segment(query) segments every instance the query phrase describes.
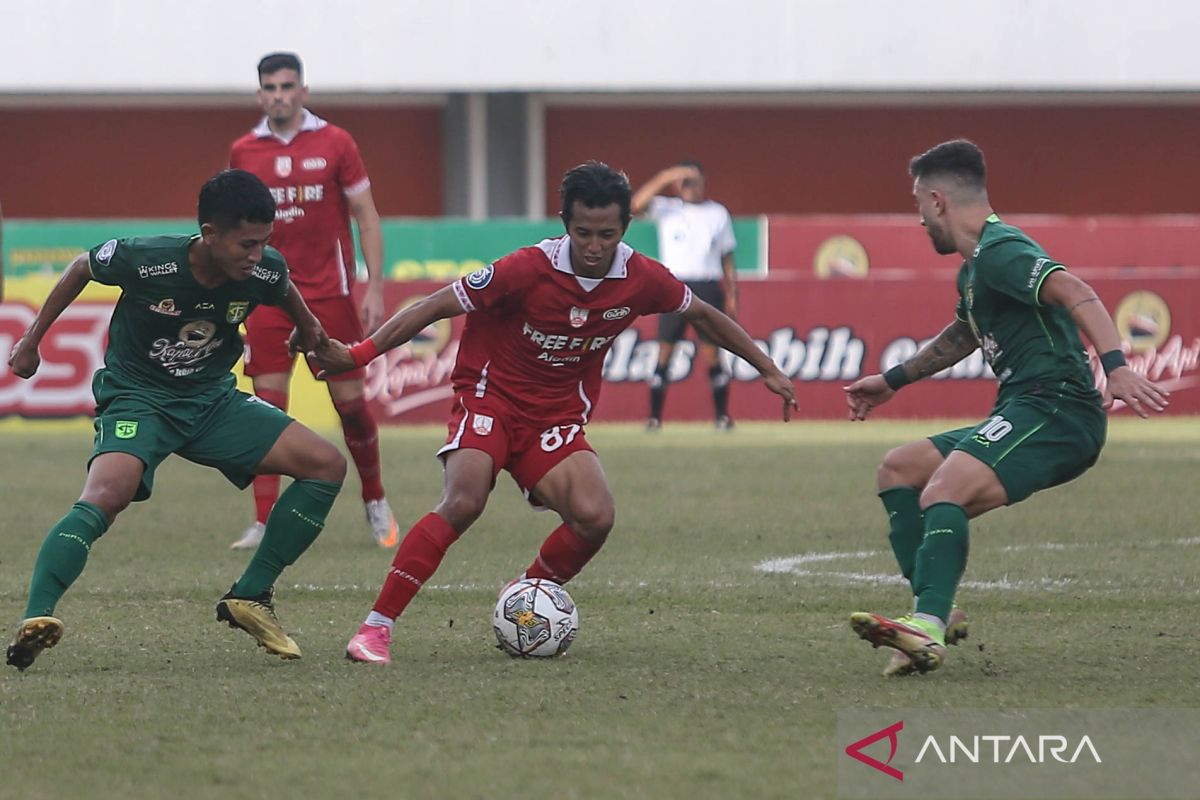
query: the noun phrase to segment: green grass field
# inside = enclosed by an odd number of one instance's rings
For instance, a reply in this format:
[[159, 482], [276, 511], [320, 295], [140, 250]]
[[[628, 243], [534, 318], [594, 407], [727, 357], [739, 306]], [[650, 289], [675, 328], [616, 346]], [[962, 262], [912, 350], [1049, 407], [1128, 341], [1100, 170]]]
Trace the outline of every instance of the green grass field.
[[[529, 511], [505, 474], [483, 519], [461, 540], [400, 622], [389, 668], [352, 665], [341, 657], [346, 641], [369, 609], [390, 558], [371, 544], [352, 476], [323, 536], [277, 585], [278, 613], [305, 651], [302, 661], [280, 662], [213, 618], [213, 604], [240, 573], [248, 556], [225, 549], [250, 519], [252, 501], [213, 472], [172, 458], [159, 472], [154, 501], [132, 507], [95, 547], [88, 568], [57, 609], [67, 625], [66, 638], [23, 675], [8, 667], [0, 678], [4, 728], [0, 798], [137, 798], [378, 797], [401, 798], [827, 798], [836, 796], [836, 711], [854, 708], [1106, 708], [1195, 706], [1200, 634], [1196, 621], [1200, 535], [1193, 521], [1200, 470], [1200, 421], [1116, 421], [1100, 464], [1080, 480], [987, 516], [973, 526], [971, 560], [959, 601], [972, 615], [971, 637], [936, 674], [899, 680], [879, 676], [886, 655], [855, 638], [845, 619], [855, 609], [902, 613], [909, 600], [898, 583], [874, 486], [874, 468], [887, 447], [941, 429], [940, 424], [745, 424], [727, 436], [703, 426], [670, 425], [657, 437], [630, 426], [596, 426], [588, 436], [601, 455], [617, 497], [618, 522], [606, 548], [570, 588], [581, 610], [581, 633], [566, 658], [546, 662], [511, 660], [493, 648], [490, 616], [497, 589], [525, 566], [557, 519]], [[7, 625], [21, 619], [31, 565], [45, 532], [76, 499], [91, 438], [85, 432], [41, 434], [0, 433], [5, 514], [0, 524], [0, 606]], [[430, 427], [385, 433], [385, 481], [402, 528], [434, 505], [441, 485], [434, 452], [443, 430]]]

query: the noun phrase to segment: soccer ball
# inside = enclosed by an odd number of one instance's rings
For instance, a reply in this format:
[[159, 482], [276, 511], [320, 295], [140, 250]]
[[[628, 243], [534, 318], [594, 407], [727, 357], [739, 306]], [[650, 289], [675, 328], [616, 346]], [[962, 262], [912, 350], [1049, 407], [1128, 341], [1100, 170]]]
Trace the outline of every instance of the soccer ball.
[[578, 632], [579, 616], [575, 602], [561, 585], [545, 579], [523, 579], [515, 582], [501, 593], [494, 612], [493, 627], [500, 648], [512, 656], [544, 658], [559, 656], [566, 652]]

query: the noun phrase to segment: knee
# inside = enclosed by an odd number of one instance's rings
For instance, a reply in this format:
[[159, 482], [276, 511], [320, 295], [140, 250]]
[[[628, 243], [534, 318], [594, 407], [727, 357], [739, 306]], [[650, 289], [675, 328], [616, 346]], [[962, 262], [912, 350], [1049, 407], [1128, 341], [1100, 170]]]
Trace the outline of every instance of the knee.
[[460, 534], [466, 531], [482, 514], [486, 505], [487, 495], [470, 492], [454, 491], [447, 494], [435, 510], [442, 517]]
[[338, 449], [330, 444], [319, 453], [312, 477], [316, 479], [339, 484], [343, 483], [347, 473], [347, 460]]
[[581, 536], [594, 544], [601, 544], [605, 541], [615, 522], [615, 508], [610, 498], [581, 504], [572, 508], [572, 518], [567, 521], [569, 526]]
[[899, 486], [914, 485], [911, 478], [909, 466], [903, 448], [894, 448], [887, 453], [877, 470], [877, 485], [879, 489], [883, 490]]
[[106, 516], [110, 524], [114, 521], [117, 515], [127, 508], [132, 500], [133, 491], [110, 485], [104, 485], [95, 487], [88, 487], [82, 494], [79, 499], [100, 509]]

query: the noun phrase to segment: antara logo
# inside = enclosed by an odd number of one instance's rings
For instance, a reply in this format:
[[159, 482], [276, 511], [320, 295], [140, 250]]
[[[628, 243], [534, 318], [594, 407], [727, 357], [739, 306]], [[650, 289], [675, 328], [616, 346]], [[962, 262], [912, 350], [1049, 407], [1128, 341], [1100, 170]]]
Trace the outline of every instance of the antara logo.
[[[846, 754], [866, 765], [902, 782], [904, 778], [904, 772], [889, 765], [896, 753], [898, 746], [898, 733], [905, 727], [902, 720], [893, 724], [852, 743], [845, 748]], [[889, 739], [890, 751], [886, 762], [882, 762], [862, 752], [863, 749], [885, 738]]]
[[[965, 737], [950, 735], [940, 742], [934, 734], [926, 736], [913, 763], [934, 762], [945, 765], [959, 763], [1006, 765], [1016, 763], [1040, 764], [1057, 763], [1074, 764], [1081, 760], [1089, 760], [1096, 764], [1104, 763], [1089, 736], [1085, 734], [1075, 744], [1066, 736], [1055, 734], [1038, 734], [1027, 736], [1019, 734], [990, 734]], [[903, 783], [905, 772], [891, 765], [899, 747], [899, 732], [905, 728], [902, 720], [852, 743], [845, 748], [845, 753], [856, 760]], [[890, 750], [886, 761], [881, 761], [862, 751], [882, 739], [888, 739]]]

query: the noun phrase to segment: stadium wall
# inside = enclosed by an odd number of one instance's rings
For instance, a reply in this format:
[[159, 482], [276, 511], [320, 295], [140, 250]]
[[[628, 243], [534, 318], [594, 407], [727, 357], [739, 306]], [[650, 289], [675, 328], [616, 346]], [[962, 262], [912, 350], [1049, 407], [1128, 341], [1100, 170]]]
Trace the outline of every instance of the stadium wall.
[[[838, 106], [722, 104], [657, 107], [562, 99], [546, 104], [543, 209], [549, 217], [557, 212], [557, 182], [566, 168], [595, 157], [626, 170], [636, 185], [679, 158], [698, 158], [706, 164], [712, 194], [739, 216], [766, 213], [861, 213], [912, 212], [907, 159], [934, 143], [957, 136], [973, 137], [988, 153], [994, 205], [1010, 212], [1084, 214], [1200, 213], [1200, 159], [1186, 157], [1200, 139], [1200, 106], [1122, 104], [1050, 106], [1030, 102], [995, 105]], [[248, 97], [244, 104], [209, 108], [81, 106], [73, 109], [0, 106], [0, 198], [7, 218], [190, 217], [200, 183], [226, 164], [229, 144], [257, 121], [257, 115]], [[436, 216], [444, 209], [443, 109], [439, 100], [409, 100], [401, 104], [313, 105], [314, 110], [355, 133], [371, 174], [377, 206], [385, 216]], [[1144, 146], [1148, 130], [1154, 133], [1154, 147]]]

